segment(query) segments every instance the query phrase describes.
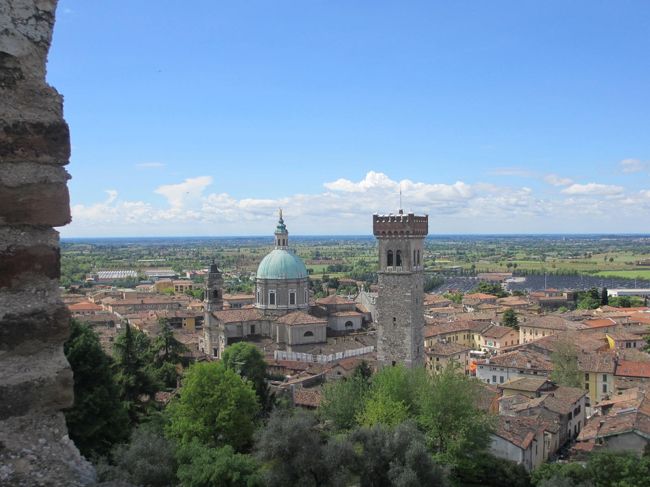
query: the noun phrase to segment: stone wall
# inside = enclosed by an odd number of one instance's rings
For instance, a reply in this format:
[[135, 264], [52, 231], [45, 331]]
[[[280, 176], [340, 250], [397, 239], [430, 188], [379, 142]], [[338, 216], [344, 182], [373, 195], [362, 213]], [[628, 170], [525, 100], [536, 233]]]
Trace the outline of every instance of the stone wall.
[[0, 5], [0, 371], [0, 485], [86, 485], [93, 482], [95, 473], [68, 438], [62, 410], [73, 404], [73, 382], [72, 373], [63, 353], [63, 344], [68, 334], [69, 315], [59, 296], [60, 259], [58, 233], [52, 228], [67, 224], [70, 220], [66, 165], [70, 155], [69, 131], [62, 114], [62, 97], [45, 82], [45, 69], [55, 16], [56, 0], [1, 0]]

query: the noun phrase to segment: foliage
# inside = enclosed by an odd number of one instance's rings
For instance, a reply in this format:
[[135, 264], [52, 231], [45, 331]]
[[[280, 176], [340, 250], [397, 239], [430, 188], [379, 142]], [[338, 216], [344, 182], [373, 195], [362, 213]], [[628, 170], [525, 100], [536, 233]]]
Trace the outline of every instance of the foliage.
[[492, 422], [488, 415], [476, 408], [479, 391], [477, 382], [459, 373], [455, 365], [451, 364], [439, 374], [431, 375], [422, 368], [408, 369], [402, 366], [383, 368], [368, 381], [357, 376], [325, 387], [323, 400], [319, 412], [322, 418], [330, 420], [338, 430], [350, 430], [356, 425], [371, 427], [379, 424], [388, 427], [395, 427], [409, 419], [415, 422], [423, 433], [429, 450], [451, 460], [469, 450], [479, 451], [487, 447], [492, 426]]
[[454, 466], [452, 473], [452, 484], [464, 487], [500, 487], [504, 486], [513, 487], [530, 487], [530, 476], [526, 470], [522, 465], [496, 457], [489, 453], [485, 452], [469, 452], [469, 454], [460, 459]]
[[518, 322], [518, 318], [515, 312], [512, 308], [508, 308], [503, 313], [501, 322], [503, 326], [507, 326], [518, 330], [519, 328]]
[[361, 428], [351, 432], [350, 439], [354, 445], [354, 449], [357, 458], [353, 470], [358, 476], [361, 487], [418, 486], [422, 485], [433, 486], [442, 486], [447, 485], [445, 471], [435, 463], [427, 450], [424, 436], [413, 422], [405, 422], [392, 429], [381, 425], [376, 425], [371, 428]]
[[585, 487], [635, 487], [645, 485], [650, 477], [650, 458], [644, 456], [640, 457], [631, 452], [613, 452], [603, 451], [591, 455], [585, 465], [573, 463], [565, 464], [544, 464], [534, 471], [532, 476], [533, 484], [537, 486], [566, 485]]
[[126, 409], [119, 399], [117, 385], [111, 369], [111, 359], [103, 352], [97, 335], [89, 326], [73, 320], [71, 324], [71, 334], [64, 346], [64, 351], [74, 374], [74, 393], [75, 399], [73, 407], [64, 412], [70, 436], [83, 455], [90, 457], [106, 454], [114, 444], [127, 440], [130, 430]]
[[167, 441], [161, 433], [144, 426], [140, 426], [135, 430], [129, 443], [116, 446], [113, 453], [114, 466], [104, 466], [100, 473], [100, 481], [120, 480], [135, 485], [146, 487], [164, 487], [172, 484], [176, 476], [176, 461], [172, 445]]
[[351, 445], [347, 441], [336, 438], [327, 439], [317, 428], [317, 422], [314, 415], [300, 410], [295, 411], [277, 410], [272, 413], [266, 426], [258, 432], [255, 447], [256, 456], [263, 464], [262, 471], [264, 486], [281, 487], [292, 485], [308, 487], [325, 486], [341, 486], [349, 484], [351, 462], [354, 455]]
[[366, 378], [361, 374], [354, 374], [351, 378], [327, 383], [323, 389], [322, 400], [318, 411], [320, 416], [323, 420], [331, 422], [336, 429], [341, 430], [345, 430], [353, 428], [356, 424], [356, 417], [357, 411], [361, 410], [365, 402], [365, 397], [368, 390], [368, 383]]
[[564, 340], [558, 340], [555, 350], [551, 353], [551, 360], [553, 364], [553, 369], [550, 376], [553, 381], [560, 385], [582, 388], [582, 375], [578, 367], [578, 360], [576, 348], [570, 341]]
[[599, 292], [597, 288], [592, 288], [587, 291], [578, 293], [577, 298], [577, 305], [578, 309], [595, 309], [601, 306], [601, 297]]
[[436, 275], [427, 275], [424, 280], [423, 288], [424, 292], [430, 292], [435, 289], [441, 286], [445, 281], [444, 277]]
[[146, 335], [137, 329], [133, 330], [127, 323], [123, 332], [118, 335], [113, 346], [114, 367], [116, 372], [116, 380], [119, 390], [119, 398], [126, 403], [132, 421], [136, 422], [138, 413], [142, 410], [141, 396], [151, 396], [159, 390], [159, 385], [156, 381], [147, 367], [151, 361], [150, 346], [150, 341]]
[[267, 405], [268, 399], [268, 388], [265, 380], [267, 365], [259, 349], [252, 344], [244, 342], [238, 342], [226, 348], [223, 353], [222, 362], [226, 368], [234, 371], [244, 378], [248, 379], [253, 385], [261, 405]]
[[167, 435], [175, 440], [182, 447], [191, 443], [193, 437], [206, 447], [219, 447], [228, 444], [239, 450], [250, 445], [255, 427], [255, 420], [259, 411], [259, 404], [252, 385], [249, 381], [241, 378], [238, 374], [219, 363], [211, 362], [195, 363], [186, 370], [180, 395], [171, 402], [167, 408], [170, 421], [166, 428]]
[[258, 472], [259, 468], [258, 462], [254, 458], [247, 454], [236, 453], [234, 449], [228, 445], [218, 448], [211, 448], [203, 446], [199, 441], [195, 440], [178, 449], [178, 457], [180, 465], [177, 474], [182, 486], [187, 487], [256, 487], [262, 485], [260, 476]]
[[608, 291], [606, 287], [603, 287], [601, 293], [601, 305], [607, 305], [609, 304], [609, 300]]
[[474, 288], [472, 292], [476, 293], [480, 293], [491, 294], [496, 296], [500, 298], [508, 296], [508, 294], [499, 283], [494, 283], [482, 281]]
[[456, 304], [460, 304], [462, 302], [463, 294], [459, 292], [449, 293], [451, 292], [443, 294], [443, 296], [451, 301]]
[[176, 366], [182, 362], [183, 358], [183, 354], [188, 352], [187, 347], [176, 339], [167, 319], [163, 318], [159, 320], [159, 331], [158, 335], [151, 346], [151, 354], [153, 359], [152, 366], [153, 374], [158, 381], [171, 388], [177, 385], [178, 374]]

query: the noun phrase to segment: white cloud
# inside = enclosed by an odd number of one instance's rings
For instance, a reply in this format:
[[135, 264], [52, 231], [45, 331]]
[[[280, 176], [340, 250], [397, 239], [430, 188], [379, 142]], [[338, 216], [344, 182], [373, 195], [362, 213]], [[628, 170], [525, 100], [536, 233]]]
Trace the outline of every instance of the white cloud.
[[638, 159], [629, 158], [623, 160], [619, 163], [621, 170], [625, 173], [636, 173], [645, 171], [650, 169], [650, 162], [646, 161], [642, 161]]
[[549, 174], [544, 177], [544, 181], [554, 186], [567, 186], [572, 184], [573, 183], [572, 179], [568, 178], [564, 178], [559, 176], [555, 174]]
[[213, 180], [211, 176], [200, 176], [195, 178], [188, 178], [183, 182], [178, 184], [164, 185], [157, 188], [154, 192], [164, 196], [168, 201], [172, 208], [180, 208], [186, 205], [188, 201], [196, 200], [201, 197], [205, 188], [211, 184]]
[[528, 178], [532, 178], [537, 175], [533, 172], [523, 168], [515, 167], [502, 167], [494, 169], [489, 172], [490, 175], [501, 176], [510, 176]]
[[136, 164], [136, 167], [144, 169], [155, 168], [161, 168], [166, 166], [166, 164], [165, 163], [157, 162], [142, 162], [144, 163], [140, 163]]
[[613, 185], [608, 185], [596, 183], [579, 184], [575, 183], [562, 190], [561, 193], [572, 195], [593, 195], [606, 196], [619, 195], [624, 191], [624, 187]]
[[[530, 188], [458, 181], [450, 184], [439, 182], [396, 181], [381, 172], [369, 172], [360, 180], [339, 179], [325, 183], [322, 191], [310, 194], [294, 193], [275, 198], [237, 197], [225, 192], [206, 193], [207, 188], [213, 181], [210, 176], [189, 178], [180, 183], [161, 186], [154, 191], [166, 198], [167, 204], [155, 204], [144, 201], [129, 201], [119, 197], [116, 190], [106, 190], [107, 197], [104, 201], [88, 205], [76, 204], [72, 206], [73, 222], [70, 228], [64, 229], [66, 234], [83, 235], [243, 235], [272, 233], [278, 207], [283, 207], [291, 232], [319, 234], [369, 233], [372, 213], [396, 212], [399, 205], [399, 188], [403, 189], [403, 209], [430, 214], [430, 233], [469, 233], [591, 231], [610, 231], [623, 221], [638, 221], [639, 214], [650, 214], [650, 190], [626, 192], [623, 187], [596, 183], [579, 184], [572, 183], [553, 196], [540, 197]], [[617, 212], [612, 212], [611, 198], [616, 198]], [[605, 221], [611, 222], [609, 227], [603, 227]]]

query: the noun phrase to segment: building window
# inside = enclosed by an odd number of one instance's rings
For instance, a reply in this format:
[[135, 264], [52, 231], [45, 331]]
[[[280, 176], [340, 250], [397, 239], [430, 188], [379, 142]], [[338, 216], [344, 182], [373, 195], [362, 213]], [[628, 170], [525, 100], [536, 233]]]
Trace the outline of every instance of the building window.
[[397, 268], [402, 266], [402, 261], [401, 250], [397, 250], [396, 253], [396, 257], [395, 259]]
[[311, 331], [307, 331], [302, 335], [305, 337], [313, 337], [314, 335], [315, 334]]
[[254, 335], [256, 330], [255, 329], [255, 325], [250, 325], [250, 334], [253, 335]]
[[501, 384], [504, 383], [504, 377], [502, 376], [500, 376], [499, 381]]
[[420, 251], [418, 248], [417, 253], [417, 265], [420, 265]]
[[587, 373], [585, 373], [585, 381], [588, 381], [589, 379], [589, 374]]
[[352, 321], [348, 321], [345, 323], [345, 327], [348, 328], [353, 328], [353, 326], [354, 326]]
[[607, 384], [603, 383], [605, 384], [602, 384], [602, 391], [603, 393], [607, 393]]
[[393, 265], [393, 252], [392, 250], [388, 250], [387, 253], [387, 267], [392, 267]]
[[261, 303], [261, 295], [260, 291], [257, 291], [257, 296], [256, 298], [258, 303]]
[[296, 303], [296, 295], [295, 291], [290, 291], [289, 294], [289, 305], [295, 305]]
[[396, 323], [396, 317], [393, 317], [393, 324], [395, 327]]
[[498, 376], [494, 375], [492, 377], [492, 382], [495, 383], [497, 382], [497, 377]]
[[607, 374], [603, 374], [603, 379], [602, 377], [603, 382], [607, 382]]
[[308, 304], [308, 291], [306, 288], [304, 291], [304, 303], [307, 304]]
[[276, 295], [275, 291], [270, 291], [269, 294], [269, 305], [276, 305]]
[[413, 253], [413, 266], [416, 266], [416, 251], [414, 248]]

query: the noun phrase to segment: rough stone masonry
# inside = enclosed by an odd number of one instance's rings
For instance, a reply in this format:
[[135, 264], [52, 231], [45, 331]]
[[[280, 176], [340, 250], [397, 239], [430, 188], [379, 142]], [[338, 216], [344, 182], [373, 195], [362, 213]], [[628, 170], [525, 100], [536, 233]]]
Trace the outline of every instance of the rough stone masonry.
[[72, 373], [63, 353], [63, 344], [68, 334], [69, 316], [59, 296], [58, 286], [60, 257], [58, 233], [52, 228], [70, 223], [70, 211], [67, 184], [69, 176], [64, 167], [68, 162], [70, 154], [69, 130], [63, 118], [62, 97], [45, 82], [45, 68], [55, 18], [56, 0], [0, 0], [0, 485], [88, 485], [94, 483], [94, 472], [69, 439], [62, 410], [73, 404], [73, 382]]

